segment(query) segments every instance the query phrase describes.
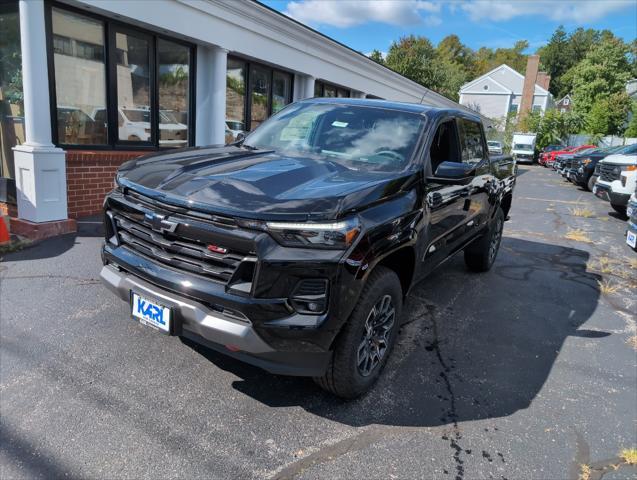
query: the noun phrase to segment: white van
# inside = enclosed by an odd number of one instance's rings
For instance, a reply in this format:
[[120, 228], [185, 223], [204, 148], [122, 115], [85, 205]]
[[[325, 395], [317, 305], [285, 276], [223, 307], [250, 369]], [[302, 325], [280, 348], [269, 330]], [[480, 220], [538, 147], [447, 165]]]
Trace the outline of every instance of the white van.
[[519, 163], [523, 162], [532, 163], [534, 158], [534, 154], [536, 139], [536, 133], [514, 133], [513, 135], [511, 152], [514, 159]]

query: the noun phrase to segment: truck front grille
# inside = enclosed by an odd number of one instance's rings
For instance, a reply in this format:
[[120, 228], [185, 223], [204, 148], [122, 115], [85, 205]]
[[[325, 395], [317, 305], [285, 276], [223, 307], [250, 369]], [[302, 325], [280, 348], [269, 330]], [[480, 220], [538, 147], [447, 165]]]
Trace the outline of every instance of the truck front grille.
[[603, 162], [598, 164], [599, 170], [599, 178], [604, 181], [611, 182], [619, 179], [621, 174], [621, 167], [618, 165], [608, 164]]
[[134, 209], [112, 202], [106, 214], [114, 232], [114, 238], [118, 245], [127, 248], [148, 259], [171, 267], [181, 271], [197, 274], [226, 285], [235, 276], [241, 277], [241, 281], [251, 283], [252, 278], [246, 278], [246, 267], [237, 272], [241, 263], [250, 263], [249, 272], [253, 273], [256, 257], [253, 253], [237, 250], [235, 244], [232, 250], [226, 246], [233, 243], [225, 242], [221, 245], [215, 245], [212, 241], [198, 240], [191, 230], [187, 235], [180, 233], [180, 228], [190, 228], [185, 223], [173, 222], [177, 227], [171, 230], [169, 222], [166, 229], [162, 223], [153, 222], [152, 214]]

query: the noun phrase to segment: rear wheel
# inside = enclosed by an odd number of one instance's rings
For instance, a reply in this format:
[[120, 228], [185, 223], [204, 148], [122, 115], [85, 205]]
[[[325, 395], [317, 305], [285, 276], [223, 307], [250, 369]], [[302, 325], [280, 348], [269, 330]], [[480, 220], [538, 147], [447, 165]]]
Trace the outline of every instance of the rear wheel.
[[369, 390], [379, 376], [390, 354], [397, 335], [400, 314], [402, 307], [402, 291], [400, 282], [396, 274], [388, 268], [379, 266], [371, 273], [358, 302], [346, 324], [336, 340], [331, 363], [323, 376], [314, 379], [321, 388], [337, 396], [348, 399], [355, 398]]
[[592, 191], [595, 184], [597, 180], [597, 177], [593, 175], [589, 178], [589, 179], [586, 185], [588, 191]]
[[502, 209], [498, 208], [497, 212], [492, 220], [487, 233], [482, 237], [471, 244], [464, 250], [464, 256], [465, 262], [470, 270], [478, 272], [484, 272], [490, 270], [497, 256], [501, 241], [504, 223], [504, 215]]

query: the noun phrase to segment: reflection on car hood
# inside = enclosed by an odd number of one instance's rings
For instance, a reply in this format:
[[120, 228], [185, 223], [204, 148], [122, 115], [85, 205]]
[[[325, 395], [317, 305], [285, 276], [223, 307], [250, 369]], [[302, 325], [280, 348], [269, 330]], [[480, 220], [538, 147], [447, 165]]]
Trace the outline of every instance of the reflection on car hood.
[[127, 162], [119, 170], [118, 181], [123, 186], [165, 202], [204, 211], [260, 219], [286, 218], [291, 220], [320, 219], [334, 219], [345, 213], [363, 208], [384, 198], [397, 194], [417, 177], [416, 173], [398, 173], [355, 171], [333, 162], [309, 157], [289, 156], [263, 150], [251, 151], [232, 146], [184, 149], [167, 153], [160, 153]]

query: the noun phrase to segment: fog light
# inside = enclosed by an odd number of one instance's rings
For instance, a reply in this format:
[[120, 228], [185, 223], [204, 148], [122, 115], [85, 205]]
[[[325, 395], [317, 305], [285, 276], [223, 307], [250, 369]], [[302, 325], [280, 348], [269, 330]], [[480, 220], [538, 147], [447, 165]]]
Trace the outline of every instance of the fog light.
[[290, 297], [290, 304], [298, 313], [305, 314], [320, 314], [326, 311], [327, 307], [328, 282], [327, 279], [304, 279], [299, 282]]

